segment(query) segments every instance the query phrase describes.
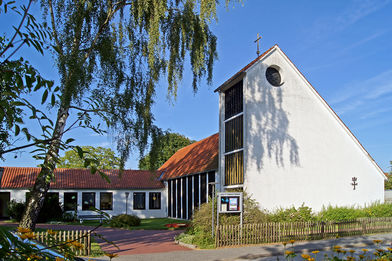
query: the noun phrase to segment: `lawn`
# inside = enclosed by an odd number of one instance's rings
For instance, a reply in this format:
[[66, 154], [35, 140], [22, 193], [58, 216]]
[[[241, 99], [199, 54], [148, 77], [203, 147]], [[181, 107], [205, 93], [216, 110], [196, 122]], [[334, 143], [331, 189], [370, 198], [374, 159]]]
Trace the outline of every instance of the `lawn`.
[[[165, 230], [172, 229], [174, 228], [169, 228], [165, 226], [166, 224], [179, 223], [188, 223], [190, 222], [186, 220], [182, 220], [167, 218], [150, 218], [148, 219], [141, 219], [141, 224], [138, 226], [134, 226], [130, 229], [135, 230]], [[82, 223], [76, 222], [68, 222], [65, 224], [74, 225], [99, 226], [100, 222], [96, 220], [87, 220]], [[104, 222], [103, 226], [106, 227], [110, 227], [109, 224], [108, 224]]]
[[[172, 228], [165, 227], [166, 224], [181, 223], [189, 224], [189, 220], [181, 220], [169, 218], [144, 218], [146, 219], [141, 219], [140, 226], [134, 226], [130, 229], [134, 230], [138, 230], [142, 229], [147, 230], [163, 230], [174, 229]], [[100, 224], [98, 220], [87, 220], [82, 223], [76, 222], [68, 222], [64, 224], [71, 225], [75, 225], [92, 226], [94, 227], [99, 225]], [[110, 225], [109, 224], [104, 222], [102, 226], [106, 227], [110, 227]]]

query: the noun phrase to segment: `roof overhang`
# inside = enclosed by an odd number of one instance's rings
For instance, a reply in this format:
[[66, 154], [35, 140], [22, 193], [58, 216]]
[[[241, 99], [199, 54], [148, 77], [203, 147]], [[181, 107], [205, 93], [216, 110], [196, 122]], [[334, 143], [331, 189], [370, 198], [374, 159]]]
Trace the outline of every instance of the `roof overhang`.
[[223, 92], [230, 88], [232, 86], [237, 83], [245, 77], [246, 73], [247, 72], [243, 71], [238, 73], [228, 80], [221, 85], [216, 89], [215, 88], [214, 92]]

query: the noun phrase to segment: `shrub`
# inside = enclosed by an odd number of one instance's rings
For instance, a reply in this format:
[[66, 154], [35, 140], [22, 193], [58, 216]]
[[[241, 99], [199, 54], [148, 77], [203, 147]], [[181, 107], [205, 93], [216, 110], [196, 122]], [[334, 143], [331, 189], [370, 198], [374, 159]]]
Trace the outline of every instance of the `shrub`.
[[385, 203], [381, 204], [379, 203], [375, 203], [363, 209], [364, 216], [369, 217], [390, 217], [392, 214], [392, 203]]
[[[209, 248], [213, 247], [214, 243], [214, 239], [211, 235], [212, 223], [211, 219], [212, 213], [212, 201], [209, 197], [209, 202], [201, 205], [199, 210], [195, 211], [191, 224], [189, 228], [186, 233], [194, 236], [191, 244], [194, 244], [201, 248]], [[268, 218], [267, 214], [259, 209], [257, 202], [249, 197], [244, 193], [244, 205], [243, 222], [244, 224], [251, 223], [258, 223], [267, 222]], [[220, 217], [219, 222], [221, 224], [240, 224], [240, 216], [237, 212], [237, 214], [220, 214], [219, 217]], [[215, 204], [214, 217], [216, 217], [216, 198], [214, 204]]]
[[318, 217], [319, 220], [328, 221], [341, 221], [350, 219], [354, 219], [365, 216], [364, 212], [362, 209], [351, 207], [336, 207], [328, 206], [327, 208], [323, 207], [323, 209], [319, 212]]
[[316, 216], [312, 213], [312, 209], [302, 204], [302, 206], [297, 209], [294, 207], [289, 208], [285, 209], [280, 208], [270, 215], [270, 220], [274, 222], [301, 222], [314, 221], [316, 220]]
[[137, 218], [139, 217], [132, 215], [122, 214], [112, 218], [109, 224], [112, 227], [122, 227], [127, 228], [133, 226], [139, 226], [141, 222], [140, 218]]
[[11, 200], [8, 206], [8, 212], [11, 218], [14, 219], [19, 222], [21, 219], [25, 208], [25, 204], [24, 203], [15, 201], [16, 200]]

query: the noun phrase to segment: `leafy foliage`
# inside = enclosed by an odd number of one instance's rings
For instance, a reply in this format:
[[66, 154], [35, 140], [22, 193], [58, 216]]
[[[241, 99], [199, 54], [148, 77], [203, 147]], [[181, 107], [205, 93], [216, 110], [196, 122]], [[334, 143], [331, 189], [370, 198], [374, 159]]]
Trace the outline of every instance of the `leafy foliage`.
[[[387, 174], [387, 179], [384, 184], [384, 189], [387, 190], [392, 190], [392, 174], [391, 172], [388, 176]], [[392, 162], [391, 163], [392, 165]]]
[[15, 151], [9, 148], [12, 144], [13, 136], [23, 135], [26, 140], [34, 145], [49, 142], [44, 138], [32, 135], [27, 127], [23, 127], [24, 122], [23, 117], [28, 113], [30, 119], [37, 120], [42, 127], [42, 131], [46, 132], [53, 124], [42, 111], [32, 104], [25, 98], [28, 94], [44, 90], [42, 96], [42, 103], [46, 102], [48, 96], [51, 95], [51, 105], [54, 105], [56, 98], [55, 94], [57, 89], [52, 90], [53, 82], [43, 79], [38, 72], [29, 62], [22, 58], [15, 59], [14, 57], [17, 51], [24, 45], [28, 45], [43, 54], [44, 42], [48, 37], [48, 32], [46, 27], [38, 23], [34, 17], [28, 12], [32, 1], [29, 1], [27, 6], [21, 5], [19, 8], [14, 1], [0, 3], [0, 14], [5, 15], [10, 12], [16, 14], [21, 20], [19, 26], [13, 27], [14, 31], [13, 36], [9, 39], [5, 36], [0, 36], [0, 160], [5, 153]]
[[[38, 158], [43, 160], [41, 172], [36, 181], [21, 224], [25, 227], [34, 227], [36, 218], [53, 177], [60, 150], [69, 149], [72, 140], [64, 142], [62, 139], [65, 132], [75, 128], [88, 128], [100, 134], [104, 133], [101, 122], [93, 119], [100, 119], [104, 121], [117, 141], [117, 148], [121, 155], [121, 167], [133, 148], [137, 148], [143, 153], [149, 138], [160, 131], [154, 126], [151, 107], [154, 102], [155, 89], [159, 81], [166, 77], [168, 97], [176, 97], [178, 83], [182, 78], [185, 60], [188, 53], [193, 77], [193, 87], [196, 92], [201, 79], [205, 77], [211, 82], [213, 64], [217, 56], [216, 49], [216, 39], [207, 25], [216, 18], [216, 0], [186, 0], [182, 1], [172, 0], [167, 1], [139, 0], [125, 1], [46, 1], [41, 2], [45, 16], [50, 22], [52, 39], [50, 43], [58, 71], [61, 80], [57, 104], [57, 117], [50, 134], [50, 142], [37, 149]], [[67, 126], [67, 121], [70, 114], [76, 116], [76, 121]], [[91, 167], [92, 172], [97, 172], [96, 167], [88, 160], [87, 165]], [[47, 100], [46, 90], [41, 100]]]
[[140, 218], [137, 218], [139, 217], [132, 215], [123, 214], [116, 216], [111, 219], [109, 225], [112, 227], [120, 227], [129, 228], [133, 226], [139, 226], [141, 222]]
[[[212, 213], [212, 201], [210, 198], [209, 202], [201, 205], [199, 210], [196, 211], [193, 216], [190, 227], [186, 233], [190, 235], [193, 235], [192, 239], [192, 243], [202, 248], [209, 248], [213, 247], [214, 239], [211, 234], [212, 225], [211, 221]], [[244, 197], [244, 207], [243, 220], [244, 224], [251, 223], [260, 223], [268, 221], [268, 216], [263, 212], [259, 209], [258, 205], [255, 201], [245, 194]], [[240, 224], [240, 218], [238, 214], [220, 214], [219, 224]], [[214, 213], [214, 217], [216, 217], [216, 207]], [[216, 205], [216, 198], [215, 200], [215, 207]]]
[[66, 151], [64, 156], [59, 158], [59, 162], [56, 167], [63, 168], [84, 168], [86, 167], [85, 163], [87, 158], [94, 164], [95, 168], [100, 169], [117, 169], [120, 167], [121, 161], [115, 154], [115, 152], [109, 148], [98, 147], [86, 146], [82, 146], [80, 147], [87, 156], [80, 157], [79, 152], [75, 149], [71, 149], [73, 150]]
[[280, 208], [271, 214], [269, 216], [269, 220], [275, 222], [301, 222], [312, 221], [316, 220], [316, 216], [312, 213], [312, 208], [308, 207], [303, 204], [301, 207], [297, 208], [293, 207], [285, 209]]
[[25, 208], [25, 204], [21, 202], [18, 202], [14, 200], [11, 200], [8, 206], [8, 213], [11, 218], [16, 220], [19, 221], [21, 220], [23, 213], [23, 212]]
[[139, 160], [139, 169], [144, 170], [156, 170], [160, 167], [176, 152], [180, 149], [193, 143], [194, 141], [180, 134], [167, 132], [163, 135], [157, 136], [152, 142], [150, 152], [144, 157]]

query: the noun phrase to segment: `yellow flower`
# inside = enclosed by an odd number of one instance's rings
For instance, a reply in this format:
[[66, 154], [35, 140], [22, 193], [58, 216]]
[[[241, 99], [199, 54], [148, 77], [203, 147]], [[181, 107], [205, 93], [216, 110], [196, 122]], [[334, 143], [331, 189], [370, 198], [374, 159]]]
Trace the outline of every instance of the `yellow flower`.
[[28, 240], [35, 239], [35, 236], [33, 232], [28, 232], [23, 234], [22, 235], [21, 233], [20, 238], [24, 240], [25, 239], [30, 239]]
[[310, 257], [306, 260], [309, 261], [315, 261], [315, 259], [311, 257]]
[[51, 235], [53, 236], [57, 234], [59, 232], [55, 231], [51, 230], [53, 229], [48, 229], [47, 232]]
[[342, 247], [338, 245], [333, 246], [334, 249], [341, 249]]
[[312, 257], [309, 256], [311, 255], [306, 254], [301, 254], [301, 257], [306, 260]]
[[353, 250], [349, 250], [350, 253], [355, 253], [357, 251]]
[[283, 246], [286, 246], [287, 244], [287, 242], [282, 242]]
[[377, 249], [375, 250], [381, 253], [385, 252], [384, 251], [383, 249]]
[[310, 252], [314, 254], [315, 254], [315, 255], [319, 253], [321, 251], [316, 250], [314, 251]]
[[42, 259], [42, 257], [35, 254], [31, 254], [28, 259], [29, 261], [29, 258], [35, 260], [36, 260], [39, 259], [37, 260]]
[[290, 240], [289, 242], [290, 244], [294, 244], [295, 242], [295, 240]]
[[294, 251], [292, 251], [286, 250], [285, 253], [285, 255], [290, 255], [294, 254]]
[[340, 250], [341, 253], [346, 254], [347, 251], [345, 250]]
[[55, 261], [64, 261], [64, 258], [56, 257]]
[[362, 249], [363, 253], [364, 252], [370, 251], [367, 249]]
[[381, 240], [373, 240], [374, 243], [377, 244], [381, 243], [383, 241]]
[[118, 254], [105, 252], [104, 254], [110, 258], [110, 259], [114, 258], [118, 256]]
[[363, 255], [359, 255], [360, 259], [362, 259], [366, 256]]
[[18, 227], [17, 228], [17, 232], [22, 233], [27, 233], [32, 232], [32, 230], [28, 228]]
[[345, 259], [348, 261], [353, 261], [356, 259], [354, 257], [350, 256], [349, 256]]
[[392, 248], [388, 247], [387, 246], [387, 250], [388, 250], [392, 252]]

